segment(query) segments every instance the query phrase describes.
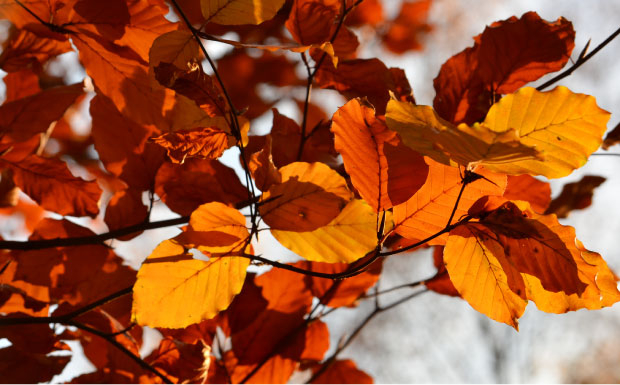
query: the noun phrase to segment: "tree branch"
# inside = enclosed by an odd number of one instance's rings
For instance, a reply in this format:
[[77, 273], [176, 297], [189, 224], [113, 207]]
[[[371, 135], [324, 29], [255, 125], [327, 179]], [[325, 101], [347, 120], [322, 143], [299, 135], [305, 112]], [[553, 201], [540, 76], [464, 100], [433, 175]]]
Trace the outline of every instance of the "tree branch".
[[77, 328], [98, 336], [104, 339], [109, 343], [114, 346], [126, 355], [144, 369], [154, 374], [160, 378], [163, 382], [169, 384], [174, 383], [158, 370], [146, 362], [129, 350], [115, 339], [114, 337], [79, 322], [74, 321], [70, 321], [65, 324], [77, 327]]
[[620, 34], [620, 28], [619, 28], [600, 44], [592, 51], [588, 54], [584, 56], [580, 55], [577, 61], [570, 67], [566, 70], [536, 88], [539, 91], [541, 91], [566, 77], [570, 75], [582, 65], [585, 63]]
[[396, 307], [412, 299], [423, 293], [428, 292], [428, 288], [408, 295], [384, 307], [375, 306], [374, 311], [369, 314], [356, 328], [343, 344], [342, 343], [330, 357], [325, 360], [318, 371], [314, 373], [307, 383], [311, 383], [327, 370], [331, 364], [335, 361], [340, 353], [349, 346], [352, 341], [359, 335], [363, 328], [367, 326], [372, 319], [381, 313]]

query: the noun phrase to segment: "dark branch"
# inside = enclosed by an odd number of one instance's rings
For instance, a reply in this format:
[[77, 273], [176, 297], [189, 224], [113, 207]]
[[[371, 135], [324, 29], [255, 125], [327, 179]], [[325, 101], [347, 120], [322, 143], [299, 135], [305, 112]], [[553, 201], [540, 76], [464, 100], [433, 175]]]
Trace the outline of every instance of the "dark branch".
[[[586, 62], [591, 58], [620, 34], [620, 28], [619, 28], [587, 55], [583, 56], [584, 50], [580, 55], [577, 61], [569, 68], [548, 81], [541, 85], [536, 88], [539, 91], [541, 91], [566, 77], [570, 75], [582, 65]], [[589, 41], [587, 45], [589, 47]]]

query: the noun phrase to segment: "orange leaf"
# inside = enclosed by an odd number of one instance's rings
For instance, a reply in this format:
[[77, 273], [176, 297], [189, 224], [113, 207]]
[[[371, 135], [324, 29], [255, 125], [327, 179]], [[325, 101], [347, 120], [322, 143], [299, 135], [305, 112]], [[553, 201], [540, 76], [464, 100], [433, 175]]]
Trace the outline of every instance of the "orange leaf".
[[328, 63], [324, 63], [320, 68], [315, 79], [320, 88], [328, 88], [336, 90], [349, 99], [357, 97], [367, 97], [376, 110], [377, 115], [384, 114], [391, 90], [400, 100], [414, 101], [411, 88], [403, 70], [396, 68], [387, 68], [384, 63], [377, 59], [356, 59], [352, 60], [344, 60], [339, 62], [337, 69]]
[[336, 0], [294, 0], [291, 11], [285, 25], [293, 37], [294, 40], [303, 45], [309, 45], [324, 42], [330, 40], [332, 27], [341, 7], [341, 2]]
[[200, 127], [190, 129], [177, 131], [166, 133], [152, 139], [153, 142], [165, 148], [170, 159], [175, 163], [183, 163], [187, 157], [199, 157], [203, 159], [218, 159], [229, 146], [229, 137], [233, 135], [217, 127]]
[[15, 141], [24, 141], [29, 139], [34, 135], [45, 132], [51, 123], [61, 118], [65, 112], [83, 92], [83, 85], [80, 83], [72, 85], [52, 88], [24, 98], [5, 103], [0, 108], [0, 136], [6, 135]]
[[424, 35], [433, 29], [427, 22], [428, 15], [431, 4], [431, 0], [420, 0], [412, 2], [403, 2], [398, 16], [389, 24], [389, 28], [383, 37], [383, 41], [386, 47], [393, 52], [399, 54], [414, 50], [420, 50], [422, 47], [420, 40]]
[[575, 33], [570, 22], [562, 18], [553, 23], [542, 20], [535, 12], [528, 12], [519, 19], [514, 17], [493, 24], [485, 29], [483, 33], [475, 38], [475, 45], [454, 56], [443, 65], [434, 83], [436, 94], [433, 106], [443, 118], [456, 124], [461, 123], [471, 124], [482, 119], [495, 99], [493, 94], [506, 94], [514, 92], [522, 86], [546, 74], [561, 69], [566, 63], [574, 46]]
[[155, 144], [147, 143], [147, 139], [157, 131], [153, 126], [141, 125], [129, 119], [118, 110], [111, 100], [104, 96], [98, 94], [90, 103], [90, 113], [92, 117], [92, 134], [94, 145], [106, 169], [114, 175], [119, 177], [130, 186], [142, 190], [151, 189], [156, 172], [164, 159], [164, 151]]
[[518, 330], [518, 319], [523, 313], [527, 304], [523, 279], [517, 270], [513, 267], [505, 254], [502, 245], [494, 239], [492, 233], [479, 224], [469, 224], [465, 226], [460, 226], [450, 232], [444, 251], [444, 261], [451, 280], [461, 296], [475, 309], [492, 319], [509, 325]]
[[[424, 239], [440, 231], [446, 226], [462, 185], [459, 169], [455, 167], [446, 166], [436, 162], [429, 158], [424, 158], [429, 166], [429, 174], [425, 183], [416, 194], [406, 202], [394, 207], [394, 213], [395, 231], [406, 238], [418, 240]], [[479, 179], [466, 186], [454, 216], [455, 221], [467, 213], [467, 209], [477, 200], [484, 195], [502, 195], [506, 185], [506, 179], [504, 175], [497, 174], [484, 170], [480, 170], [479, 174], [489, 179], [492, 183], [484, 179]], [[448, 236], [444, 234], [429, 242], [430, 245], [444, 245]]]
[[335, 147], [342, 155], [345, 168], [351, 177], [351, 181], [365, 201], [369, 203], [377, 212], [385, 210], [408, 200], [423, 185], [428, 173], [428, 168], [422, 156], [402, 143], [395, 132], [388, 129], [383, 120], [375, 117], [373, 108], [363, 104], [363, 100], [354, 99], [338, 110], [334, 115], [331, 129], [335, 136]]
[[[120, 190], [115, 193], [110, 200], [106, 208], [104, 220], [109, 230], [113, 230], [124, 227], [141, 223], [148, 219], [148, 210], [142, 201], [142, 191], [133, 188], [129, 188], [124, 190]], [[135, 233], [122, 237], [117, 238], [124, 241], [132, 239], [142, 233]]]
[[249, 168], [256, 185], [261, 191], [267, 191], [272, 185], [281, 183], [282, 177], [279, 171], [276, 167], [273, 162], [271, 151], [272, 145], [272, 140], [270, 135], [266, 135], [266, 142], [264, 148], [259, 152], [252, 155], [249, 164]]
[[217, 160], [207, 160], [195, 158], [191, 158], [181, 165], [168, 162], [163, 163], [158, 171], [155, 182], [155, 191], [158, 195], [170, 209], [182, 215], [189, 215], [202, 204], [214, 201], [218, 201], [229, 204], [236, 204], [248, 198], [247, 192], [234, 171]]
[[560, 195], [553, 199], [544, 214], [556, 214], [558, 218], [566, 218], [571, 211], [585, 209], [591, 205], [594, 191], [594, 189], [601, 185], [606, 179], [600, 176], [586, 175], [579, 182], [565, 184]]
[[161, 243], [147, 259], [138, 272], [138, 279], [134, 287], [133, 319], [139, 324], [171, 328], [182, 328], [194, 323], [213, 317], [222, 310], [228, 307], [234, 296], [241, 291], [250, 259], [239, 257], [213, 257], [206, 261], [194, 259], [185, 253], [183, 246], [170, 240]]
[[0, 55], [0, 68], [7, 72], [14, 72], [22, 70], [26, 68], [31, 68], [38, 72], [41, 70], [43, 64], [51, 58], [72, 50], [71, 43], [67, 40], [58, 40], [41, 37], [27, 30], [13, 30], [11, 35], [4, 45], [2, 53]]
[[508, 94], [548, 73], [558, 71], [567, 63], [574, 46], [575, 33], [572, 23], [561, 17], [556, 22], [548, 22], [542, 19], [534, 12], [527, 12], [519, 20], [514, 16], [506, 20], [494, 23], [486, 29], [476, 40], [479, 45], [479, 64], [477, 71], [483, 82], [492, 91], [499, 94]]
[[267, 225], [276, 230], [303, 231], [311, 231], [326, 225], [337, 217], [346, 204], [351, 198], [351, 194], [347, 187], [344, 179], [337, 173], [324, 164], [320, 163], [310, 163], [296, 162], [280, 168], [282, 183], [273, 185], [267, 192], [263, 193], [261, 201], [266, 202], [260, 206], [261, 216]]
[[560, 225], [554, 215], [540, 215], [531, 210], [527, 202], [507, 202], [502, 198], [484, 197], [472, 207], [469, 213], [480, 220], [475, 223], [470, 222], [451, 231], [444, 252], [444, 260], [451, 279], [461, 296], [475, 308], [494, 319], [508, 324], [516, 328], [516, 319], [523, 313], [527, 299], [533, 300], [542, 311], [560, 313], [581, 308], [598, 309], [620, 301], [620, 293], [617, 289], [616, 278], [599, 255], [589, 251], [576, 239], [574, 228]]
[[31, 155], [26, 158], [15, 162], [6, 156], [0, 160], [13, 170], [15, 184], [21, 188], [24, 192], [44, 208], [62, 215], [87, 216], [95, 217], [99, 213], [98, 201], [102, 192], [96, 182], [83, 180], [72, 175], [64, 162], [52, 158], [48, 159], [39, 157], [35, 155]]
[[529, 175], [525, 174], [516, 176], [512, 175], [507, 175], [507, 185], [503, 196], [509, 200], [523, 200], [529, 202], [534, 210], [539, 213], [544, 213], [551, 202], [551, 188], [549, 183], [541, 181]]
[[136, 52], [125, 46], [119, 46], [101, 39], [97, 39], [86, 35], [78, 34], [71, 39], [79, 52], [80, 59], [88, 75], [92, 78], [98, 92], [103, 94], [113, 101], [119, 111], [131, 119], [139, 123], [150, 124], [156, 124], [163, 127], [167, 125], [163, 117], [165, 110], [170, 108], [172, 103], [172, 91], [163, 89], [157, 90], [152, 89], [148, 74], [148, 64]]
[[3, 79], [6, 89], [6, 97], [4, 103], [6, 103], [34, 95], [40, 92], [41, 90], [39, 83], [39, 78], [35, 73], [28, 69], [25, 69], [20, 71], [8, 73]]
[[[354, 384], [373, 384], [374, 382], [371, 376], [357, 368], [355, 364], [352, 360], [336, 360], [335, 362], [329, 363], [327, 369], [314, 379], [311, 383], [318, 384], [345, 384], [349, 383]], [[320, 364], [317, 368], [322, 366]]]

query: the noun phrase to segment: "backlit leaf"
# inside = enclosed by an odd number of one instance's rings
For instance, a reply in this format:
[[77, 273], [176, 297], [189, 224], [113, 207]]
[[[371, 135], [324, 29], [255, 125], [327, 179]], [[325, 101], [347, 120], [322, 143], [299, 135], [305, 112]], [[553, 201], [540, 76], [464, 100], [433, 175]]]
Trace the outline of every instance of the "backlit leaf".
[[539, 213], [544, 213], [551, 202], [551, 187], [549, 183], [541, 181], [529, 175], [525, 174], [523, 175], [509, 175], [507, 178], [507, 182], [506, 189], [503, 196], [509, 200], [521, 200], [529, 202], [533, 210]]
[[[513, 267], [507, 259], [501, 244], [491, 238], [492, 234], [486, 231], [484, 227], [472, 224], [467, 226], [459, 227], [451, 231], [444, 250], [444, 261], [452, 282], [460, 294], [473, 308], [495, 320], [509, 325], [518, 328], [518, 320], [524, 312], [527, 303], [523, 281], [517, 270]], [[521, 291], [520, 295], [515, 292]]]
[[102, 191], [95, 181], [87, 181], [72, 175], [65, 163], [57, 159], [47, 159], [34, 155], [14, 163], [9, 157], [0, 158], [0, 163], [3, 163], [13, 169], [15, 184], [19, 187], [29, 196], [44, 208], [62, 215], [83, 216], [95, 217], [99, 213], [98, 201], [101, 195]]
[[270, 189], [262, 195], [262, 199], [265, 203], [260, 206], [260, 212], [264, 221], [273, 230], [298, 231], [311, 231], [326, 225], [339, 215], [342, 209], [351, 198], [351, 193], [348, 189], [345, 181], [338, 173], [321, 163], [313, 163], [295, 162], [279, 169], [282, 179], [282, 183], [272, 185]]
[[523, 145], [534, 148], [542, 154], [542, 159], [529, 159], [488, 166], [491, 170], [512, 174], [522, 174], [541, 175], [551, 178], [563, 177], [585, 164], [589, 155], [598, 149], [601, 144], [610, 114], [598, 107], [593, 96], [573, 93], [565, 87], [560, 86], [549, 92], [541, 92], [529, 87], [523, 88], [513, 94], [504, 97], [492, 107], [482, 125], [497, 133], [516, 131], [520, 141]]
[[560, 225], [555, 215], [540, 215], [531, 210], [527, 202], [507, 202], [501, 198], [491, 198], [480, 199], [469, 212], [473, 216], [479, 218], [478, 222], [470, 222], [451, 231], [444, 252], [444, 260], [451, 279], [461, 296], [475, 308], [494, 319], [516, 327], [516, 320], [522, 313], [528, 299], [534, 301], [540, 310], [558, 313], [581, 308], [598, 309], [620, 301], [620, 293], [617, 288], [616, 278], [599, 255], [585, 249], [575, 237], [574, 228]]
[[83, 92], [83, 85], [79, 83], [69, 86], [55, 87], [27, 97], [3, 104], [0, 108], [0, 136], [5, 135], [16, 141], [24, 141], [37, 134], [45, 132], [52, 122], [56, 121], [62, 117], [65, 112]]
[[201, 0], [202, 13], [207, 22], [211, 22], [228, 25], [251, 24], [259, 24], [274, 17], [278, 10], [282, 7], [284, 0]]
[[534, 148], [528, 147], [520, 143], [517, 131], [512, 127], [501, 130], [493, 130], [484, 125], [476, 124], [472, 127], [462, 124], [455, 126], [439, 117], [431, 107], [412, 104], [395, 100], [390, 100], [387, 107], [386, 122], [389, 128], [398, 132], [402, 139], [404, 144], [424, 155], [431, 157], [436, 161], [448, 165], [455, 163], [466, 166], [473, 164], [482, 164], [486, 166], [493, 164], [512, 164], [518, 160], [535, 158], [539, 152]]
[[[294, 230], [290, 231], [271, 229], [273, 236], [283, 245], [309, 261], [334, 263], [338, 262], [351, 263], [361, 258], [376, 247], [377, 241], [377, 219], [374, 210], [361, 200], [351, 200], [337, 217], [327, 224], [312, 231], [299, 232]], [[386, 231], [391, 228], [391, 218], [387, 217], [386, 226]]]
[[396, 133], [388, 129], [383, 120], [375, 117], [375, 113], [373, 108], [363, 104], [359, 99], [354, 99], [338, 110], [334, 115], [331, 129], [335, 136], [335, 147], [342, 155], [345, 168], [350, 176], [353, 184], [367, 203], [377, 211], [383, 211], [406, 201], [423, 185], [429, 170], [421, 155], [401, 143]]
[[[462, 179], [458, 168], [443, 165], [428, 158], [424, 158], [429, 166], [429, 172], [427, 180], [417, 193], [412, 196], [407, 202], [394, 207], [394, 213], [395, 231], [407, 239], [422, 240], [440, 231], [446, 226], [462, 185]], [[479, 170], [478, 173], [489, 180], [479, 179], [466, 186], [456, 209], [453, 221], [457, 220], [466, 213], [470, 206], [481, 197], [487, 195], [502, 195], [506, 186], [506, 177], [486, 170]], [[444, 245], [447, 238], [445, 234], [430, 241], [430, 245]]]
[[138, 273], [138, 279], [134, 287], [133, 320], [139, 324], [154, 327], [181, 328], [213, 317], [222, 310], [228, 307], [234, 296], [239, 293], [244, 282], [249, 259], [238, 257], [214, 257], [207, 261], [194, 259], [184, 251], [183, 246], [171, 240], [166, 240], [159, 245], [143, 264]]

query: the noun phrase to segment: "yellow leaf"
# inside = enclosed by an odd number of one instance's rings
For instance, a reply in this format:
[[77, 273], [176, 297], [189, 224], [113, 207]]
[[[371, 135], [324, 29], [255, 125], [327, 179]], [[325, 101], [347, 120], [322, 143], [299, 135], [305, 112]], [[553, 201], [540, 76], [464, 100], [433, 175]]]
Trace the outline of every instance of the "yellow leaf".
[[151, 327], [182, 328], [212, 317], [229, 306], [234, 296], [240, 292], [244, 282], [249, 259], [241, 257], [215, 257], [207, 261], [192, 259], [192, 256], [185, 253], [183, 246], [171, 240], [167, 240], [158, 245], [139, 270], [134, 290], [132, 317], [134, 322]]
[[189, 30], [175, 30], [164, 34], [155, 39], [149, 53], [149, 64], [151, 71], [162, 62], [169, 63], [181, 70], [187, 70], [191, 64], [198, 61], [200, 49], [198, 44]]
[[191, 214], [189, 223], [191, 231], [186, 232], [186, 236], [181, 235], [176, 238], [178, 241], [190, 248], [196, 248], [204, 253], [212, 254], [229, 254], [241, 252], [241, 248], [249, 236], [244, 215], [237, 210], [219, 202], [210, 202], [200, 206]]
[[226, 25], [259, 24], [274, 17], [283, 4], [285, 0], [201, 0], [201, 6], [203, 15], [207, 22], [212, 22]]
[[516, 130], [522, 144], [535, 149], [542, 154], [543, 159], [524, 159], [505, 164], [488, 166], [491, 170], [511, 174], [522, 174], [543, 175], [549, 178], [557, 178], [565, 176], [585, 164], [589, 155], [598, 149], [601, 144], [610, 114], [597, 106], [595, 98], [588, 95], [573, 93], [565, 87], [560, 86], [549, 92], [540, 92], [533, 88], [526, 87], [513, 94], [507, 95], [491, 107], [483, 124], [490, 130], [500, 133]]
[[[146, 260], [140, 268], [134, 290], [133, 318], [138, 324], [154, 327], [181, 328], [213, 317], [220, 311], [227, 308], [235, 295], [240, 292], [244, 282], [249, 259], [232, 255], [240, 252], [249, 234], [245, 224], [245, 217], [237, 210], [218, 202], [211, 202], [201, 206], [193, 212], [190, 218], [190, 229], [173, 239], [162, 242]], [[185, 251], [190, 248], [196, 248], [210, 256], [208, 261], [193, 259], [192, 255]]]
[[[451, 280], [461, 296], [476, 310], [497, 321], [505, 323], [518, 329], [518, 319], [523, 313], [527, 304], [527, 300], [514, 292], [524, 285], [521, 277], [506, 258], [502, 245], [492, 239], [488, 231], [482, 226], [475, 224], [469, 224], [452, 230], [445, 246], [443, 258]], [[525, 295], [523, 288], [520, 295]], [[484, 242], [479, 238], [484, 238]]]
[[[359, 259], [375, 248], [377, 241], [377, 215], [371, 207], [361, 200], [352, 200], [335, 219], [328, 224], [313, 231], [302, 232], [270, 230], [274, 237], [283, 245], [304, 258], [311, 261], [335, 263], [339, 262], [350, 263]], [[391, 215], [386, 220], [386, 232], [392, 227]]]
[[342, 209], [351, 198], [351, 194], [343, 177], [323, 163], [316, 163], [294, 162], [279, 169], [282, 183], [272, 185], [269, 190], [262, 195], [260, 210], [261, 215], [266, 224], [276, 230], [301, 231], [311, 231], [328, 224], [340, 213]]
[[515, 131], [496, 132], [477, 124], [471, 127], [464, 124], [456, 126], [440, 118], [430, 106], [421, 106], [395, 100], [389, 100], [386, 115], [386, 122], [389, 128], [398, 132], [402, 139], [404, 144], [424, 155], [428, 156], [438, 162], [447, 165], [501, 164], [526, 159], [534, 159], [537, 155], [537, 151], [521, 144]]

